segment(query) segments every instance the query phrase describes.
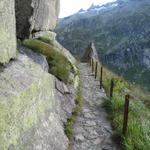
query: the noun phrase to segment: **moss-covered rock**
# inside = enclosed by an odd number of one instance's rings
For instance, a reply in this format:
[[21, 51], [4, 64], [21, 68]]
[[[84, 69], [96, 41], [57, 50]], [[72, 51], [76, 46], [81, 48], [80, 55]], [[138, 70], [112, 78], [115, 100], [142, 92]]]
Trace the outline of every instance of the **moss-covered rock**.
[[56, 40], [56, 33], [51, 31], [39, 31], [41, 32], [37, 32], [33, 34], [33, 36], [35, 39], [45, 37], [48, 41], [48, 42]]
[[71, 62], [61, 53], [57, 50], [57, 47], [51, 45], [46, 43], [39, 40], [33, 39], [28, 39], [24, 41], [23, 44], [28, 47], [34, 50], [35, 51], [40, 53], [46, 56], [50, 67], [50, 73], [51, 73], [61, 80], [65, 82], [65, 83], [68, 82], [70, 71], [71, 73], [72, 66]]
[[[39, 123], [40, 119], [46, 116], [46, 112], [51, 111], [55, 108], [54, 97], [54, 77], [43, 70], [39, 65], [35, 64], [32, 60], [27, 57], [23, 55], [19, 54], [18, 59], [7, 66], [0, 74], [0, 131], [0, 149], [5, 150], [12, 146], [18, 149], [18, 142], [21, 149], [25, 149], [21, 143], [23, 143], [20, 138], [24, 133], [28, 131]], [[31, 135], [33, 133], [30, 133], [30, 137]]]
[[70, 52], [66, 49], [58, 42], [57, 43], [56, 37], [56, 33], [49, 31], [45, 31], [47, 32], [43, 32], [35, 33], [34, 37], [35, 35], [35, 39], [36, 38], [48, 44], [52, 47], [58, 52], [65, 56], [71, 63], [71, 64], [75, 64], [76, 62], [76, 60]]

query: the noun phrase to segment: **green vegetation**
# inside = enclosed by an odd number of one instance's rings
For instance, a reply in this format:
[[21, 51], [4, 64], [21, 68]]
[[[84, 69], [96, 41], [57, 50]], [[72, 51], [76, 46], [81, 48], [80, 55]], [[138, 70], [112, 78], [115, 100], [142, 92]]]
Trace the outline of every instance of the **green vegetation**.
[[78, 88], [76, 94], [76, 100], [75, 101], [76, 107], [75, 107], [71, 117], [67, 120], [67, 122], [65, 126], [65, 132], [68, 138], [71, 139], [73, 135], [73, 126], [75, 122], [76, 118], [80, 112], [83, 102], [83, 100], [82, 96], [80, 83], [79, 82]]
[[121, 137], [122, 141], [123, 148], [127, 150], [146, 150], [150, 149], [150, 125], [149, 127], [150, 121], [149, 121], [150, 119], [149, 110], [145, 107], [141, 101], [130, 100], [130, 105], [129, 116], [128, 131], [126, 136], [125, 138], [122, 134], [123, 116], [124, 101], [124, 97], [115, 94], [115, 95], [112, 100], [106, 100], [104, 105], [109, 112], [110, 112], [113, 122], [114, 127], [116, 131], [116, 135]]
[[[72, 68], [72, 65], [71, 64], [65, 56], [58, 52], [56, 48], [52, 45], [45, 43], [47, 41], [45, 40], [45, 42], [39, 41], [41, 40], [28, 39], [24, 41], [23, 44], [29, 48], [30, 48], [36, 52], [40, 53], [46, 56], [48, 62], [50, 67], [50, 73], [51, 73], [61, 80], [65, 82], [66, 83], [67, 83], [69, 78], [69, 74]], [[46, 39], [48, 40], [48, 39], [43, 37], [42, 39]]]
[[[110, 83], [111, 79], [113, 79], [115, 84], [113, 98], [111, 99], [105, 99], [104, 104], [104, 106], [109, 113], [110, 114], [111, 114], [110, 118], [112, 121], [113, 126], [115, 130], [115, 132], [114, 137], [121, 142], [123, 149], [128, 150], [146, 150], [150, 149], [150, 112], [149, 108], [143, 103], [146, 103], [150, 97], [150, 95], [147, 95], [142, 91], [138, 88], [134, 87], [134, 86], [127, 82], [122, 78], [113, 73], [106, 68], [104, 68], [103, 75], [103, 86], [108, 96], [109, 96], [110, 90]], [[122, 133], [123, 123], [124, 103], [125, 96], [126, 94], [130, 94], [131, 96], [130, 100], [129, 113], [129, 119], [127, 135], [125, 137]]]
[[125, 71], [122, 69], [118, 69], [118, 67], [112, 66], [109, 68], [118, 74], [119, 75], [121, 75], [128, 81], [135, 84], [137, 86], [141, 86], [145, 91], [149, 91], [150, 89], [150, 77], [149, 79], [150, 74], [150, 70], [149, 70], [145, 67], [142, 65], [136, 65], [130, 68], [126, 71]]
[[[68, 18], [61, 19], [56, 29], [58, 41], [61, 43], [75, 55], [82, 55], [84, 50], [89, 42], [90, 41], [94, 41], [97, 50], [100, 58], [104, 64], [108, 64], [112, 70], [112, 64], [118, 69], [116, 73], [122, 74], [129, 81], [134, 82], [141, 85], [141, 86], [146, 87], [150, 92], [150, 80], [148, 81], [150, 75], [150, 71], [146, 67], [143, 73], [143, 68], [137, 67], [138, 64], [143, 65], [143, 59], [142, 55], [145, 55], [145, 49], [150, 49], [150, 38], [149, 36], [150, 30], [149, 26], [150, 18], [149, 12], [150, 8], [150, 1], [146, 0], [138, 1], [134, 2], [133, 0], [126, 0], [119, 2], [120, 3], [117, 7], [105, 9], [105, 11], [101, 10], [100, 13], [94, 13], [89, 11], [89, 13], [79, 14], [78, 13], [68, 17]], [[127, 68], [121, 67], [125, 65], [129, 67], [125, 67]], [[120, 70], [117, 68], [122, 68]]]
[[54, 40], [50, 39], [49, 36], [42, 36], [44, 37], [40, 37], [37, 39], [48, 44], [54, 45], [53, 44]]

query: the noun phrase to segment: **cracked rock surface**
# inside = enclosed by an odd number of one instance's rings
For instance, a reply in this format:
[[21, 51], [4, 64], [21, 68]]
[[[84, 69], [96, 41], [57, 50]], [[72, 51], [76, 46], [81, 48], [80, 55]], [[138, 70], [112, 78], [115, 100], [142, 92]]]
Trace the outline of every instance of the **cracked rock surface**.
[[16, 39], [15, 32], [16, 34], [15, 25], [16, 23], [15, 18], [14, 3], [15, 5], [14, 0], [0, 0], [0, 64], [5, 64], [9, 62], [13, 57], [13, 59], [15, 58], [17, 54], [16, 45]]
[[61, 0], [15, 0], [16, 21], [17, 29], [17, 36], [20, 38], [28, 38], [31, 34], [32, 33], [41, 31], [45, 31], [54, 30], [54, 29], [56, 25], [59, 13], [60, 1]]

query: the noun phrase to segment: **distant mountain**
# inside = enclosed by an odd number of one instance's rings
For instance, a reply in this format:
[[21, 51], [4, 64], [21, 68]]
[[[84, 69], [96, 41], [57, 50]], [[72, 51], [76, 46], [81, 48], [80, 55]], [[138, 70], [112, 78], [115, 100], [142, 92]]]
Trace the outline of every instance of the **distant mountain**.
[[68, 49], [75, 55], [82, 55], [84, 50], [90, 41], [94, 41], [100, 58], [104, 65], [107, 65], [109, 68], [123, 76], [130, 81], [135, 82], [146, 87], [150, 87], [150, 0], [118, 0], [118, 1], [101, 6], [96, 6], [92, 5], [87, 11], [82, 9], [75, 14], [60, 20], [60, 22], [56, 29], [58, 41], [62, 44]]

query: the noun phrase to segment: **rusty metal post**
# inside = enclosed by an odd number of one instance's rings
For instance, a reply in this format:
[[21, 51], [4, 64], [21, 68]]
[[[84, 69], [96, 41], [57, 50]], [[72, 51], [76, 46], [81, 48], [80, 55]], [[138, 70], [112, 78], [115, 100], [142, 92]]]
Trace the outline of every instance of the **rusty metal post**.
[[123, 135], [125, 136], [127, 132], [128, 123], [128, 119], [129, 107], [129, 100], [130, 96], [128, 95], [126, 95], [125, 98], [124, 112], [124, 116], [123, 125]]
[[95, 80], [97, 77], [97, 72], [98, 62], [96, 60], [95, 69]]
[[92, 57], [92, 74], [94, 71], [94, 61]]
[[113, 96], [114, 83], [114, 81], [115, 80], [111, 79], [110, 88], [110, 98], [114, 97]]
[[103, 67], [101, 67], [100, 76], [100, 89], [102, 89], [102, 85], [103, 75]]

